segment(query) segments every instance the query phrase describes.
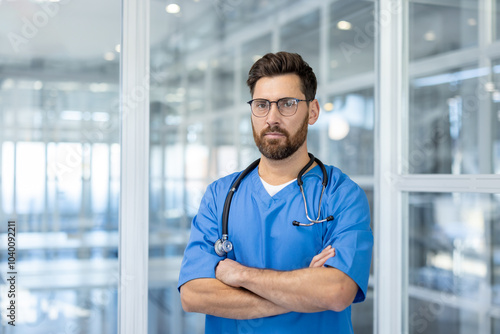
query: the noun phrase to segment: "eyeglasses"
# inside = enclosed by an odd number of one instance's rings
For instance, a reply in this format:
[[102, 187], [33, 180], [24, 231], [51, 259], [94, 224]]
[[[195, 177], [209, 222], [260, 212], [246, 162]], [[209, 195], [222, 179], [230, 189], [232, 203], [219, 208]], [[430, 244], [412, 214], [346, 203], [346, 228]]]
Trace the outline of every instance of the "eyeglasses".
[[276, 103], [278, 110], [282, 116], [288, 117], [293, 116], [296, 112], [298, 108], [298, 103], [302, 101], [309, 102], [313, 100], [303, 100], [295, 98], [288, 98], [282, 98], [276, 101], [271, 101], [264, 99], [254, 99], [247, 102], [251, 107], [252, 114], [257, 117], [263, 117], [267, 116], [270, 110], [272, 103]]

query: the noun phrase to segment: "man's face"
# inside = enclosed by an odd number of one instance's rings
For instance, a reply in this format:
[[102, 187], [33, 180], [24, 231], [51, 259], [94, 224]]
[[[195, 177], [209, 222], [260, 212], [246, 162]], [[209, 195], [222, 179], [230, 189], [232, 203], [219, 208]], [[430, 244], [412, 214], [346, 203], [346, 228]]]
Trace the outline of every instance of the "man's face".
[[[292, 116], [284, 117], [279, 112], [276, 103], [272, 103], [269, 113], [264, 117], [256, 117], [252, 114], [252, 125], [254, 140], [262, 155], [269, 159], [276, 160], [281, 160], [287, 158], [297, 151], [300, 147], [306, 143], [309, 119], [309, 110], [307, 102], [299, 102], [297, 112]], [[253, 99], [266, 99], [270, 101], [274, 101], [286, 97], [305, 99], [305, 95], [300, 88], [300, 78], [294, 74], [288, 74], [272, 77], [265, 77], [258, 80], [254, 89]]]

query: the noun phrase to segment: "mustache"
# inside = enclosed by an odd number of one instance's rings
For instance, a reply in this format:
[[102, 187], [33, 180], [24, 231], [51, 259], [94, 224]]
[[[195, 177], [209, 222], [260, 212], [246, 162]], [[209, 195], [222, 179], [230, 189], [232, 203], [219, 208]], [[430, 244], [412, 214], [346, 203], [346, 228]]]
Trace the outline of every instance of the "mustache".
[[261, 136], [263, 136], [268, 133], [279, 133], [283, 134], [288, 137], [289, 135], [288, 131], [287, 131], [284, 129], [282, 129], [278, 126], [272, 126], [271, 128], [265, 129], [261, 131]]

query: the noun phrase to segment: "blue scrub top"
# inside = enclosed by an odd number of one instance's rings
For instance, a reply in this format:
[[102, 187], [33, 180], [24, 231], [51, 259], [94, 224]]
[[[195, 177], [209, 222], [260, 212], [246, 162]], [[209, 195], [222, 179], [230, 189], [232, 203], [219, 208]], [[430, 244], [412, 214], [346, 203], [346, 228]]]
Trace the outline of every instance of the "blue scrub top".
[[[336, 255], [324, 264], [341, 270], [356, 282], [359, 288], [354, 302], [362, 302], [366, 296], [372, 253], [373, 237], [370, 225], [369, 206], [364, 191], [336, 167], [326, 166], [329, 182], [322, 199], [321, 210], [321, 219], [333, 214], [335, 220], [306, 227], [292, 225], [293, 220], [308, 224], [299, 185], [293, 182], [271, 197], [265, 189], [259, 176], [257, 168], [247, 175], [233, 196], [228, 221], [229, 240], [233, 243], [233, 250], [227, 256], [246, 266], [286, 271], [308, 267], [313, 257], [329, 245], [335, 248]], [[197, 216], [193, 219], [190, 238], [182, 261], [178, 287], [193, 279], [202, 278], [215, 278], [215, 267], [222, 258], [215, 253], [214, 244], [221, 236], [222, 216], [225, 199], [230, 186], [241, 173], [235, 173], [216, 181], [209, 186], [202, 200]], [[351, 306], [340, 312], [327, 311], [315, 313], [292, 313], [251, 320], [236, 320], [206, 315], [206, 333], [342, 333], [352, 333]], [[313, 220], [317, 217], [322, 185], [322, 173], [320, 167], [316, 166], [303, 176], [305, 193], [309, 215]]]

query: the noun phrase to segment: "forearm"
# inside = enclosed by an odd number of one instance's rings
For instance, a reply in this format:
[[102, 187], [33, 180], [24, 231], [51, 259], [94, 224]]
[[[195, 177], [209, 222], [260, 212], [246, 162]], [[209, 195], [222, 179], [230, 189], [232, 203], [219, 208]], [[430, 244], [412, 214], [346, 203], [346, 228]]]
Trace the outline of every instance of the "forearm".
[[189, 281], [181, 287], [181, 299], [184, 310], [188, 312], [197, 312], [226, 318], [237, 319], [249, 319], [265, 317], [281, 314], [289, 312], [288, 310], [269, 301], [245, 289], [232, 287], [227, 285], [216, 279], [206, 278]]
[[334, 268], [308, 268], [291, 271], [279, 271], [251, 268], [246, 267], [241, 272], [239, 285], [268, 300], [287, 309], [297, 312], [316, 312], [328, 310], [341, 311], [351, 304], [357, 291], [357, 286], [348, 276]]

